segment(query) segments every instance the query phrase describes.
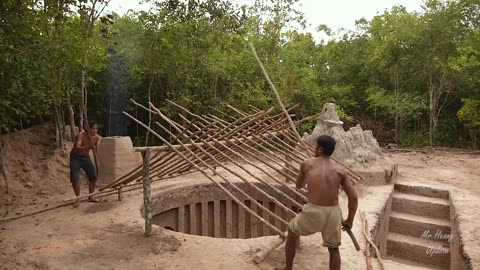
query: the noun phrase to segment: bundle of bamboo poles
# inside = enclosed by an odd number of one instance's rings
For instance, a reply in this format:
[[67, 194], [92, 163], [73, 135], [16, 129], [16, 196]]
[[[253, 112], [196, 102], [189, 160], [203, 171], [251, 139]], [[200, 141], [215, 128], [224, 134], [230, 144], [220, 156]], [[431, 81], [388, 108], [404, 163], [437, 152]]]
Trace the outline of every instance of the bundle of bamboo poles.
[[[172, 101], [166, 100], [187, 115], [180, 113], [178, 115], [184, 124], [182, 125], [169, 118], [167, 131], [172, 138], [169, 142], [172, 146], [182, 152], [197, 165], [204, 169], [208, 167], [202, 161], [210, 166], [217, 167], [217, 162], [221, 163], [229, 160], [228, 158], [211, 148], [206, 146], [219, 143], [227, 145], [234, 150], [232, 155], [241, 159], [245, 154], [250, 158], [265, 164], [269, 168], [279, 173], [291, 181], [295, 181], [295, 177], [298, 173], [298, 165], [309, 156], [304, 150], [298, 147], [299, 143], [282, 114], [271, 115], [272, 110], [262, 111], [252, 105], [253, 113], [247, 113], [230, 105], [226, 106], [240, 117], [235, 117], [217, 109], [213, 109], [225, 118], [210, 114], [199, 116]], [[156, 152], [149, 161], [150, 178], [154, 180], [173, 177], [192, 172], [194, 166], [189, 162], [178, 155], [167, 145], [160, 146], [137, 147], [135, 151], [144, 151], [148, 149]], [[142, 179], [142, 166], [140, 165], [133, 170], [101, 189], [117, 188]], [[133, 104], [158, 116], [157, 108], [153, 107], [148, 108], [132, 100]], [[361, 178], [347, 167], [350, 177], [355, 184]], [[192, 159], [193, 155], [187, 152], [186, 148], [191, 149], [195, 154], [199, 154], [201, 160]], [[311, 116], [295, 122], [296, 126], [316, 116]], [[164, 127], [157, 122], [155, 126], [164, 130]], [[314, 146], [308, 145], [309, 151], [314, 152]], [[184, 144], [185, 148], [177, 142], [188, 140]], [[177, 131], [176, 135], [169, 131], [173, 129]], [[203, 153], [198, 146], [204, 149], [207, 153]], [[213, 154], [213, 158], [208, 156], [207, 152]], [[289, 111], [296, 107], [294, 106], [287, 110]]]
[[[117, 188], [139, 179], [157, 179], [175, 176], [197, 170], [219, 187], [234, 201], [248, 213], [283, 238], [286, 234], [280, 230], [279, 226], [286, 225], [297, 213], [281, 202], [287, 202], [299, 210], [307, 200], [306, 196], [287, 183], [287, 181], [295, 182], [301, 162], [311, 156], [315, 149], [305, 142], [299, 142], [284, 113], [274, 113], [272, 108], [268, 110], [261, 110], [252, 106], [252, 112], [246, 112], [232, 106], [226, 107], [235, 113], [234, 116], [214, 108], [215, 114], [198, 115], [171, 101], [166, 101], [182, 112], [177, 115], [183, 124], [178, 123], [163, 113], [150, 102], [147, 107], [132, 100], [133, 104], [153, 114], [159, 121], [154, 122], [154, 126], [149, 126], [126, 112], [124, 114], [159, 139], [165, 145], [159, 146], [139, 147], [135, 150], [149, 153], [155, 151], [154, 155], [140, 166], [104, 188]], [[232, 181], [232, 177], [246, 183], [263, 196], [263, 200], [274, 204], [287, 213], [286, 217], [280, 217], [241, 189]], [[256, 207], [269, 216], [265, 219], [250, 209], [250, 205], [244, 204], [245, 200], [251, 201]], [[272, 188], [275, 194], [269, 194], [257, 186], [255, 182], [260, 182]], [[362, 177], [347, 168], [347, 172], [354, 183]], [[294, 122], [295, 126], [315, 116]], [[235, 197], [231, 191], [241, 194], [242, 198]], [[168, 140], [161, 136], [158, 131], [172, 139]], [[217, 167], [223, 168], [222, 174], [216, 172]], [[281, 185], [289, 194], [276, 187]], [[289, 113], [295, 106], [285, 110]], [[214, 172], [215, 178], [207, 172]], [[145, 188], [148, 198], [149, 188]], [[146, 177], [145, 167], [149, 171]], [[145, 203], [151, 203], [146, 198]]]

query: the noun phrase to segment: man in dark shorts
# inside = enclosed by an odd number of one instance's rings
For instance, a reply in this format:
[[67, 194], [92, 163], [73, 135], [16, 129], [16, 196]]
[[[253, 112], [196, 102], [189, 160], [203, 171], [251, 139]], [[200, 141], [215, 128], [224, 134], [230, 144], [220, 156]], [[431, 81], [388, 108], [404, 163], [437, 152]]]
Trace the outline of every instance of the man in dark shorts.
[[[330, 255], [329, 266], [331, 270], [335, 270], [340, 269], [341, 263], [340, 253], [338, 248], [341, 243], [341, 229], [351, 229], [357, 208], [358, 198], [352, 183], [344, 171], [340, 170], [335, 163], [330, 160], [330, 156], [334, 151], [336, 143], [332, 137], [324, 135], [317, 139], [316, 157], [306, 160], [301, 164], [300, 173], [297, 179], [296, 187], [299, 189], [307, 185], [308, 195], [308, 203], [304, 205], [301, 213], [296, 217], [290, 221], [287, 240], [285, 248], [286, 256], [286, 266], [284, 269], [290, 270], [293, 266], [293, 262], [296, 251], [296, 243], [299, 236], [304, 236], [311, 235], [317, 232], [322, 232], [323, 246], [327, 247]], [[338, 202], [338, 198], [340, 187], [342, 187], [348, 198], [348, 206], [349, 212], [346, 220], [342, 220], [342, 214]]]
[[[76, 196], [80, 196], [80, 171], [82, 168], [87, 175], [89, 182], [89, 193], [94, 193], [97, 176], [96, 169], [89, 155], [90, 150], [95, 150], [95, 148], [98, 144], [100, 137], [97, 135], [98, 127], [96, 123], [90, 123], [87, 130], [76, 135], [73, 147], [70, 156], [70, 180]], [[78, 207], [81, 200], [77, 199], [73, 207]], [[99, 202], [90, 196], [88, 199], [89, 202]]]

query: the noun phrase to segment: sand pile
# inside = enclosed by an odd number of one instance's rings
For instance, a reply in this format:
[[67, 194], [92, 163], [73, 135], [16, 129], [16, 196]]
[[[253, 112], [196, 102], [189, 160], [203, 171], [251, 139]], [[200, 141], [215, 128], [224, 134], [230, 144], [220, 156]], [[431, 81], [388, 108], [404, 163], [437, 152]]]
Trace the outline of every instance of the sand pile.
[[54, 199], [57, 195], [62, 195], [70, 191], [71, 187], [69, 180], [69, 152], [72, 146], [72, 142], [65, 142], [65, 148], [61, 149], [55, 141], [55, 130], [53, 124], [47, 123], [13, 133], [2, 135], [0, 138], [3, 144], [6, 163], [6, 171], [10, 193], [6, 195], [6, 188], [3, 174], [0, 174], [0, 208], [7, 206], [11, 207], [15, 205], [33, 205], [42, 198]]
[[343, 128], [343, 123], [336, 112], [334, 103], [326, 103], [322, 109], [322, 113], [318, 118], [317, 124], [311, 134], [304, 133], [304, 138], [313, 145], [316, 145], [316, 138], [321, 135], [328, 135], [334, 137], [337, 143], [333, 158], [354, 170], [365, 178], [364, 184], [386, 184], [393, 180], [397, 175], [398, 167], [394, 162], [384, 155], [377, 141], [370, 130], [363, 131], [360, 125], [350, 128], [347, 132]]

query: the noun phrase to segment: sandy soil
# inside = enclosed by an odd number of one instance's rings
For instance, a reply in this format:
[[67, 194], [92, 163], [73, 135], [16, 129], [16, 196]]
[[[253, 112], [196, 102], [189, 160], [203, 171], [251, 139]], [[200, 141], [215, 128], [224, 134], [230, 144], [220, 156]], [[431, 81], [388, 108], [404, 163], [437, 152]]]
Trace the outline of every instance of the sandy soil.
[[[124, 201], [117, 201], [115, 196], [106, 197], [100, 204], [83, 203], [76, 210], [68, 206], [32, 216], [0, 224], [0, 269], [208, 269], [271, 269], [284, 263], [284, 246], [277, 249], [261, 265], [256, 265], [249, 260], [259, 247], [271, 241], [273, 237], [242, 240], [230, 240], [209, 238], [176, 233], [154, 226], [152, 238], [145, 238], [143, 234], [144, 224], [139, 212], [142, 202], [141, 190], [125, 193]], [[68, 179], [68, 162], [66, 153], [51, 146], [52, 137], [41, 141], [42, 128], [23, 135], [22, 140], [17, 137], [3, 138], [8, 155], [7, 163], [10, 188], [14, 195], [6, 195], [2, 177], [0, 185], [1, 203], [0, 212], [5, 218], [28, 212], [72, 196]], [[467, 190], [475, 196], [480, 196], [480, 156], [447, 151], [435, 151], [429, 154], [417, 153], [386, 153], [399, 165], [400, 181], [426, 181], [446, 190], [452, 187], [462, 190]], [[302, 239], [301, 247], [297, 254], [295, 265], [296, 269], [328, 269], [328, 253], [322, 246], [321, 236], [316, 235]], [[371, 225], [376, 221], [376, 214], [393, 186], [366, 187], [358, 184], [357, 188], [361, 196], [359, 208], [365, 212]], [[348, 236], [344, 234], [342, 247], [343, 269], [365, 269], [365, 260], [362, 252], [356, 252]], [[196, 173], [156, 184], [154, 188], [161, 189], [163, 185], [178, 185], [184, 182], [205, 181]], [[358, 215], [354, 225], [354, 232], [363, 248], [365, 242], [361, 233], [360, 219]], [[405, 269], [401, 266], [392, 264], [390, 269]], [[347, 202], [341, 197], [341, 204], [344, 210]], [[86, 187], [82, 185], [82, 192], [86, 193]], [[478, 230], [479, 226], [469, 229]]]

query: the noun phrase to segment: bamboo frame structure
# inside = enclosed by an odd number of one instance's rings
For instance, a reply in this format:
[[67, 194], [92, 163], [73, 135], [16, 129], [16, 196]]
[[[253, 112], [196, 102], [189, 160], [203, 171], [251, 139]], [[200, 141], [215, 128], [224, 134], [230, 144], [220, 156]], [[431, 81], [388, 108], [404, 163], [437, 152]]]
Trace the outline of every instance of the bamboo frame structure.
[[[134, 150], [144, 153], [144, 163], [102, 189], [120, 189], [132, 182], [143, 181], [146, 225], [144, 230], [147, 236], [151, 229], [151, 195], [147, 186], [152, 182], [196, 171], [200, 173], [222, 190], [247, 213], [279, 236], [272, 247], [257, 254], [253, 260], [259, 263], [277, 246], [284, 242], [286, 234], [279, 226], [285, 226], [297, 213], [307, 201], [307, 197], [284, 179], [294, 182], [302, 161], [312, 156], [314, 148], [298, 136], [298, 131], [292, 129], [313, 116], [295, 121], [292, 120], [290, 111], [295, 107], [284, 108], [283, 112], [275, 114], [273, 108], [262, 110], [251, 106], [252, 112], [243, 111], [230, 105], [225, 107], [237, 114], [233, 116], [217, 108], [211, 108], [214, 114], [209, 113], [201, 115], [195, 114], [184, 107], [170, 100], [166, 101], [177, 110], [174, 115], [182, 122], [177, 122], [151, 103], [146, 106], [131, 100], [134, 105], [161, 119], [149, 126], [126, 112], [122, 113], [144, 128], [164, 145], [157, 146], [137, 147]], [[263, 198], [264, 202], [272, 203], [286, 213], [283, 217], [266, 207], [237, 186], [235, 182], [244, 182]], [[354, 183], [361, 179], [359, 175], [339, 163], [347, 172]], [[255, 184], [260, 183], [269, 187], [270, 194]], [[261, 211], [261, 215], [250, 208], [253, 206]], [[223, 168], [220, 174], [215, 168]], [[287, 200], [292, 208], [285, 206]], [[247, 205], [246, 200], [252, 203]], [[240, 196], [235, 196], [233, 191]]]

